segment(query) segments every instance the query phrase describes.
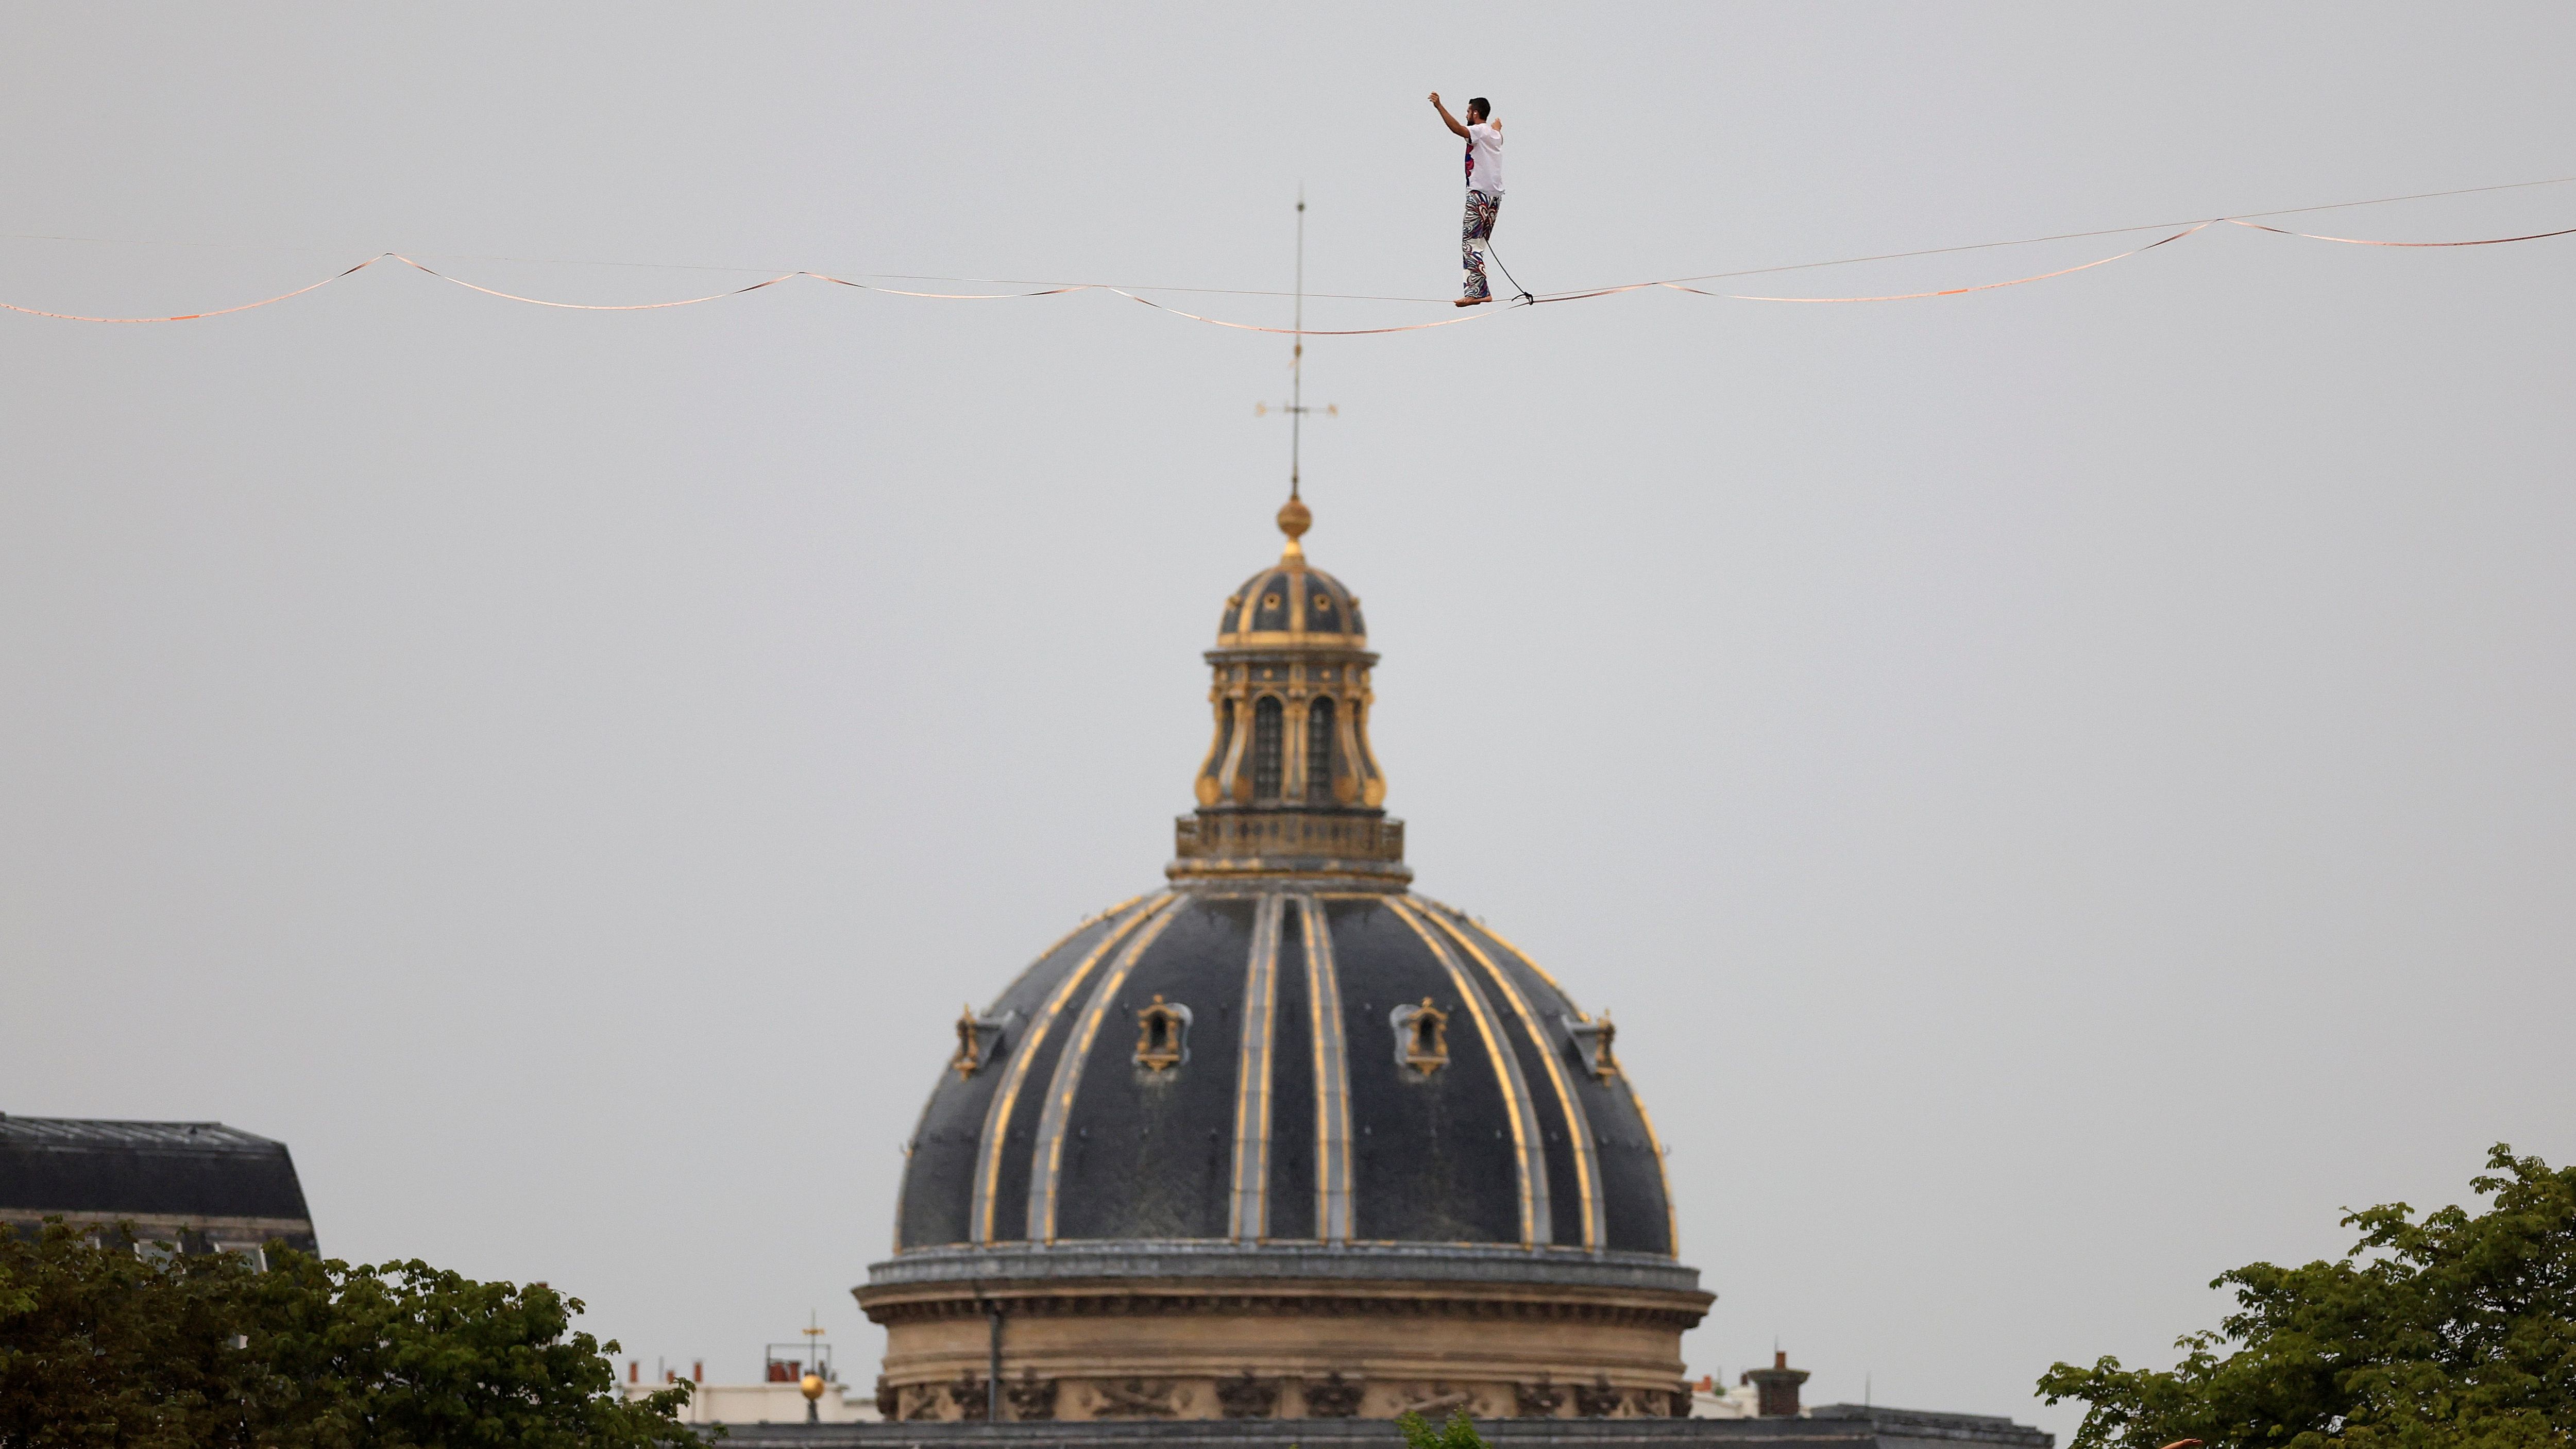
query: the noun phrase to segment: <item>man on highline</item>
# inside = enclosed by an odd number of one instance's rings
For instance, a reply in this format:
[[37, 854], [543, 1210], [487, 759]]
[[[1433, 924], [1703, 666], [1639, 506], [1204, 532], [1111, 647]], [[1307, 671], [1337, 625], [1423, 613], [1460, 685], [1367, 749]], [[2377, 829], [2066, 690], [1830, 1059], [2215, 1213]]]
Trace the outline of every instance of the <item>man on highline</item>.
[[1467, 121], [1463, 124], [1448, 112], [1436, 91], [1428, 96], [1448, 130], [1466, 141], [1466, 199], [1462, 230], [1462, 263], [1464, 270], [1464, 295], [1454, 305], [1466, 307], [1491, 301], [1485, 269], [1485, 257], [1504, 191], [1500, 156], [1503, 140], [1501, 123], [1491, 120], [1490, 103], [1483, 97], [1471, 98], [1466, 107]]

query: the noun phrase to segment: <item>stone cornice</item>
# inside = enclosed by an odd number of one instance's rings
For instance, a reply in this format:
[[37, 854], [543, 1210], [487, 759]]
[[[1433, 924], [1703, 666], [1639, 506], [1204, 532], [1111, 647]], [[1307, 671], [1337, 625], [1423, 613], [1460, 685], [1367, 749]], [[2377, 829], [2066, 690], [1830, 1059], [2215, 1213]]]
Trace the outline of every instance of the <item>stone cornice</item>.
[[894, 1288], [947, 1284], [1198, 1279], [1501, 1285], [1638, 1290], [1702, 1297], [1697, 1270], [1662, 1256], [1636, 1253], [1539, 1250], [1468, 1244], [1261, 1244], [1173, 1241], [1169, 1242], [1083, 1242], [919, 1249], [871, 1265], [863, 1297]]
[[1066, 1289], [1026, 1295], [992, 1288], [980, 1299], [961, 1289], [930, 1297], [927, 1291], [861, 1291], [861, 1303], [870, 1319], [882, 1325], [982, 1318], [995, 1305], [1015, 1317], [1257, 1316], [1388, 1317], [1546, 1321], [1645, 1326], [1686, 1332], [1705, 1316], [1707, 1294], [1688, 1295], [1702, 1301], [1644, 1302], [1471, 1295], [1463, 1292], [1347, 1293], [1321, 1289], [1307, 1292], [1249, 1291], [1157, 1291], [1153, 1284], [1088, 1291]]

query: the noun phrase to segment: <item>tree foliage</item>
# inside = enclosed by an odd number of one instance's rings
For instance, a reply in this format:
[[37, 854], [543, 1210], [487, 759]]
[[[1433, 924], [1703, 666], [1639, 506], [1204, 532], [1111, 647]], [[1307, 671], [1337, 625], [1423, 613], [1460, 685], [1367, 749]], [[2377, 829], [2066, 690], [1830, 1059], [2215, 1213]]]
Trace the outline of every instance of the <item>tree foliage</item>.
[[610, 1344], [571, 1328], [583, 1305], [541, 1284], [482, 1283], [414, 1261], [355, 1267], [271, 1247], [266, 1273], [233, 1254], [136, 1253], [123, 1229], [96, 1237], [55, 1221], [34, 1241], [0, 1233], [0, 1449], [64, 1446], [105, 1449], [407, 1449], [411, 1446], [492, 1446], [496, 1449], [606, 1449], [701, 1442], [674, 1417], [690, 1391], [681, 1384], [631, 1404], [617, 1396]]
[[2070, 1449], [2143, 1449], [2186, 1436], [2226, 1449], [2560, 1449], [2576, 1440], [2576, 1167], [2553, 1171], [2537, 1157], [2516, 1157], [2500, 1143], [2472, 1186], [2492, 1203], [2480, 1214], [2452, 1205], [2419, 1218], [2402, 1202], [2351, 1213], [2341, 1221], [2361, 1234], [2346, 1258], [2289, 1269], [2259, 1262], [2222, 1275], [2211, 1287], [2233, 1287], [2238, 1309], [2217, 1328], [2178, 1340], [2185, 1357], [2172, 1371], [2130, 1370], [2108, 1356], [2088, 1368], [2056, 1363], [2038, 1384], [2048, 1403], [2076, 1399], [2091, 1407]]
[[1488, 1444], [1474, 1428], [1469, 1413], [1462, 1407], [1454, 1410], [1444, 1426], [1436, 1430], [1418, 1413], [1408, 1412], [1399, 1416], [1395, 1423], [1410, 1449], [1489, 1449]]

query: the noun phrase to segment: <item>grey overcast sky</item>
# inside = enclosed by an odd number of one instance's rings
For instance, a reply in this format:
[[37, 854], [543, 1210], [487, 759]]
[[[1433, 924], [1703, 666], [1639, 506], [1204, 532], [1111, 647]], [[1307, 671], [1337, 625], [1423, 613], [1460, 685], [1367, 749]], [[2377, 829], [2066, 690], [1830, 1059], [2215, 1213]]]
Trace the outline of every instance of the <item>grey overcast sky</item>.
[[[1831, 1399], [2010, 1414], [2067, 1432], [2029, 1387], [2054, 1358], [2165, 1361], [2227, 1266], [2338, 1251], [2345, 1206], [2458, 1201], [2489, 1144], [2576, 1157], [2568, 1057], [2576, 855], [2574, 239], [2440, 252], [2341, 247], [2222, 227], [2113, 267], [1971, 298], [1826, 308], [1637, 294], [1309, 348], [1311, 554], [1365, 597], [1382, 663], [1377, 737], [1423, 890], [1485, 915], [1621, 1024], [1620, 1049], [1670, 1145], [1684, 1252], [1721, 1299], [1686, 1347], [1694, 1375], [1788, 1351]], [[1180, 321], [1107, 295], [950, 304], [795, 284], [673, 312], [547, 311], [382, 266], [287, 304], [200, 323], [108, 328], [0, 313], [0, 1111], [223, 1120], [291, 1143], [328, 1251], [562, 1285], [635, 1354], [739, 1378], [816, 1311], [863, 1383], [879, 1344], [847, 1296], [888, 1242], [901, 1143], [952, 1045], [948, 1024], [1084, 914], [1155, 885], [1207, 730], [1201, 661], [1221, 599], [1276, 552], [1287, 342]], [[693, 296], [776, 268], [1284, 288], [1301, 183], [1314, 289], [1438, 297], [1455, 288], [1459, 156], [1422, 97], [1490, 95], [1511, 139], [1503, 256], [1547, 290], [2576, 174], [2576, 11], [2565, 5], [2030, 5], [2007, 6], [10, 6], [0, 27], [0, 300], [66, 312], [189, 312], [270, 295], [394, 247], [489, 286], [590, 303]], [[2576, 226], [2576, 185], [2317, 214], [2305, 229], [2412, 240]], [[2145, 234], [1766, 277], [1756, 291], [1878, 293], [1990, 281], [2104, 257]], [[1445, 306], [1334, 303], [1311, 326], [1424, 320]], [[1193, 310], [1284, 324], [1284, 299], [1199, 297]]]

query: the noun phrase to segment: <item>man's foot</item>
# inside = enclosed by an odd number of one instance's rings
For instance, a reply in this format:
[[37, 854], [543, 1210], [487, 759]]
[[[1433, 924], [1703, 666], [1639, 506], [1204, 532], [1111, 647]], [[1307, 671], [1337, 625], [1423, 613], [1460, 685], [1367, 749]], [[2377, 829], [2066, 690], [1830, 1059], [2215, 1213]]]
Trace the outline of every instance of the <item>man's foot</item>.
[[1480, 297], [1476, 298], [1461, 298], [1453, 304], [1458, 307], [1466, 307], [1483, 304], [1491, 301], [1490, 297]]

